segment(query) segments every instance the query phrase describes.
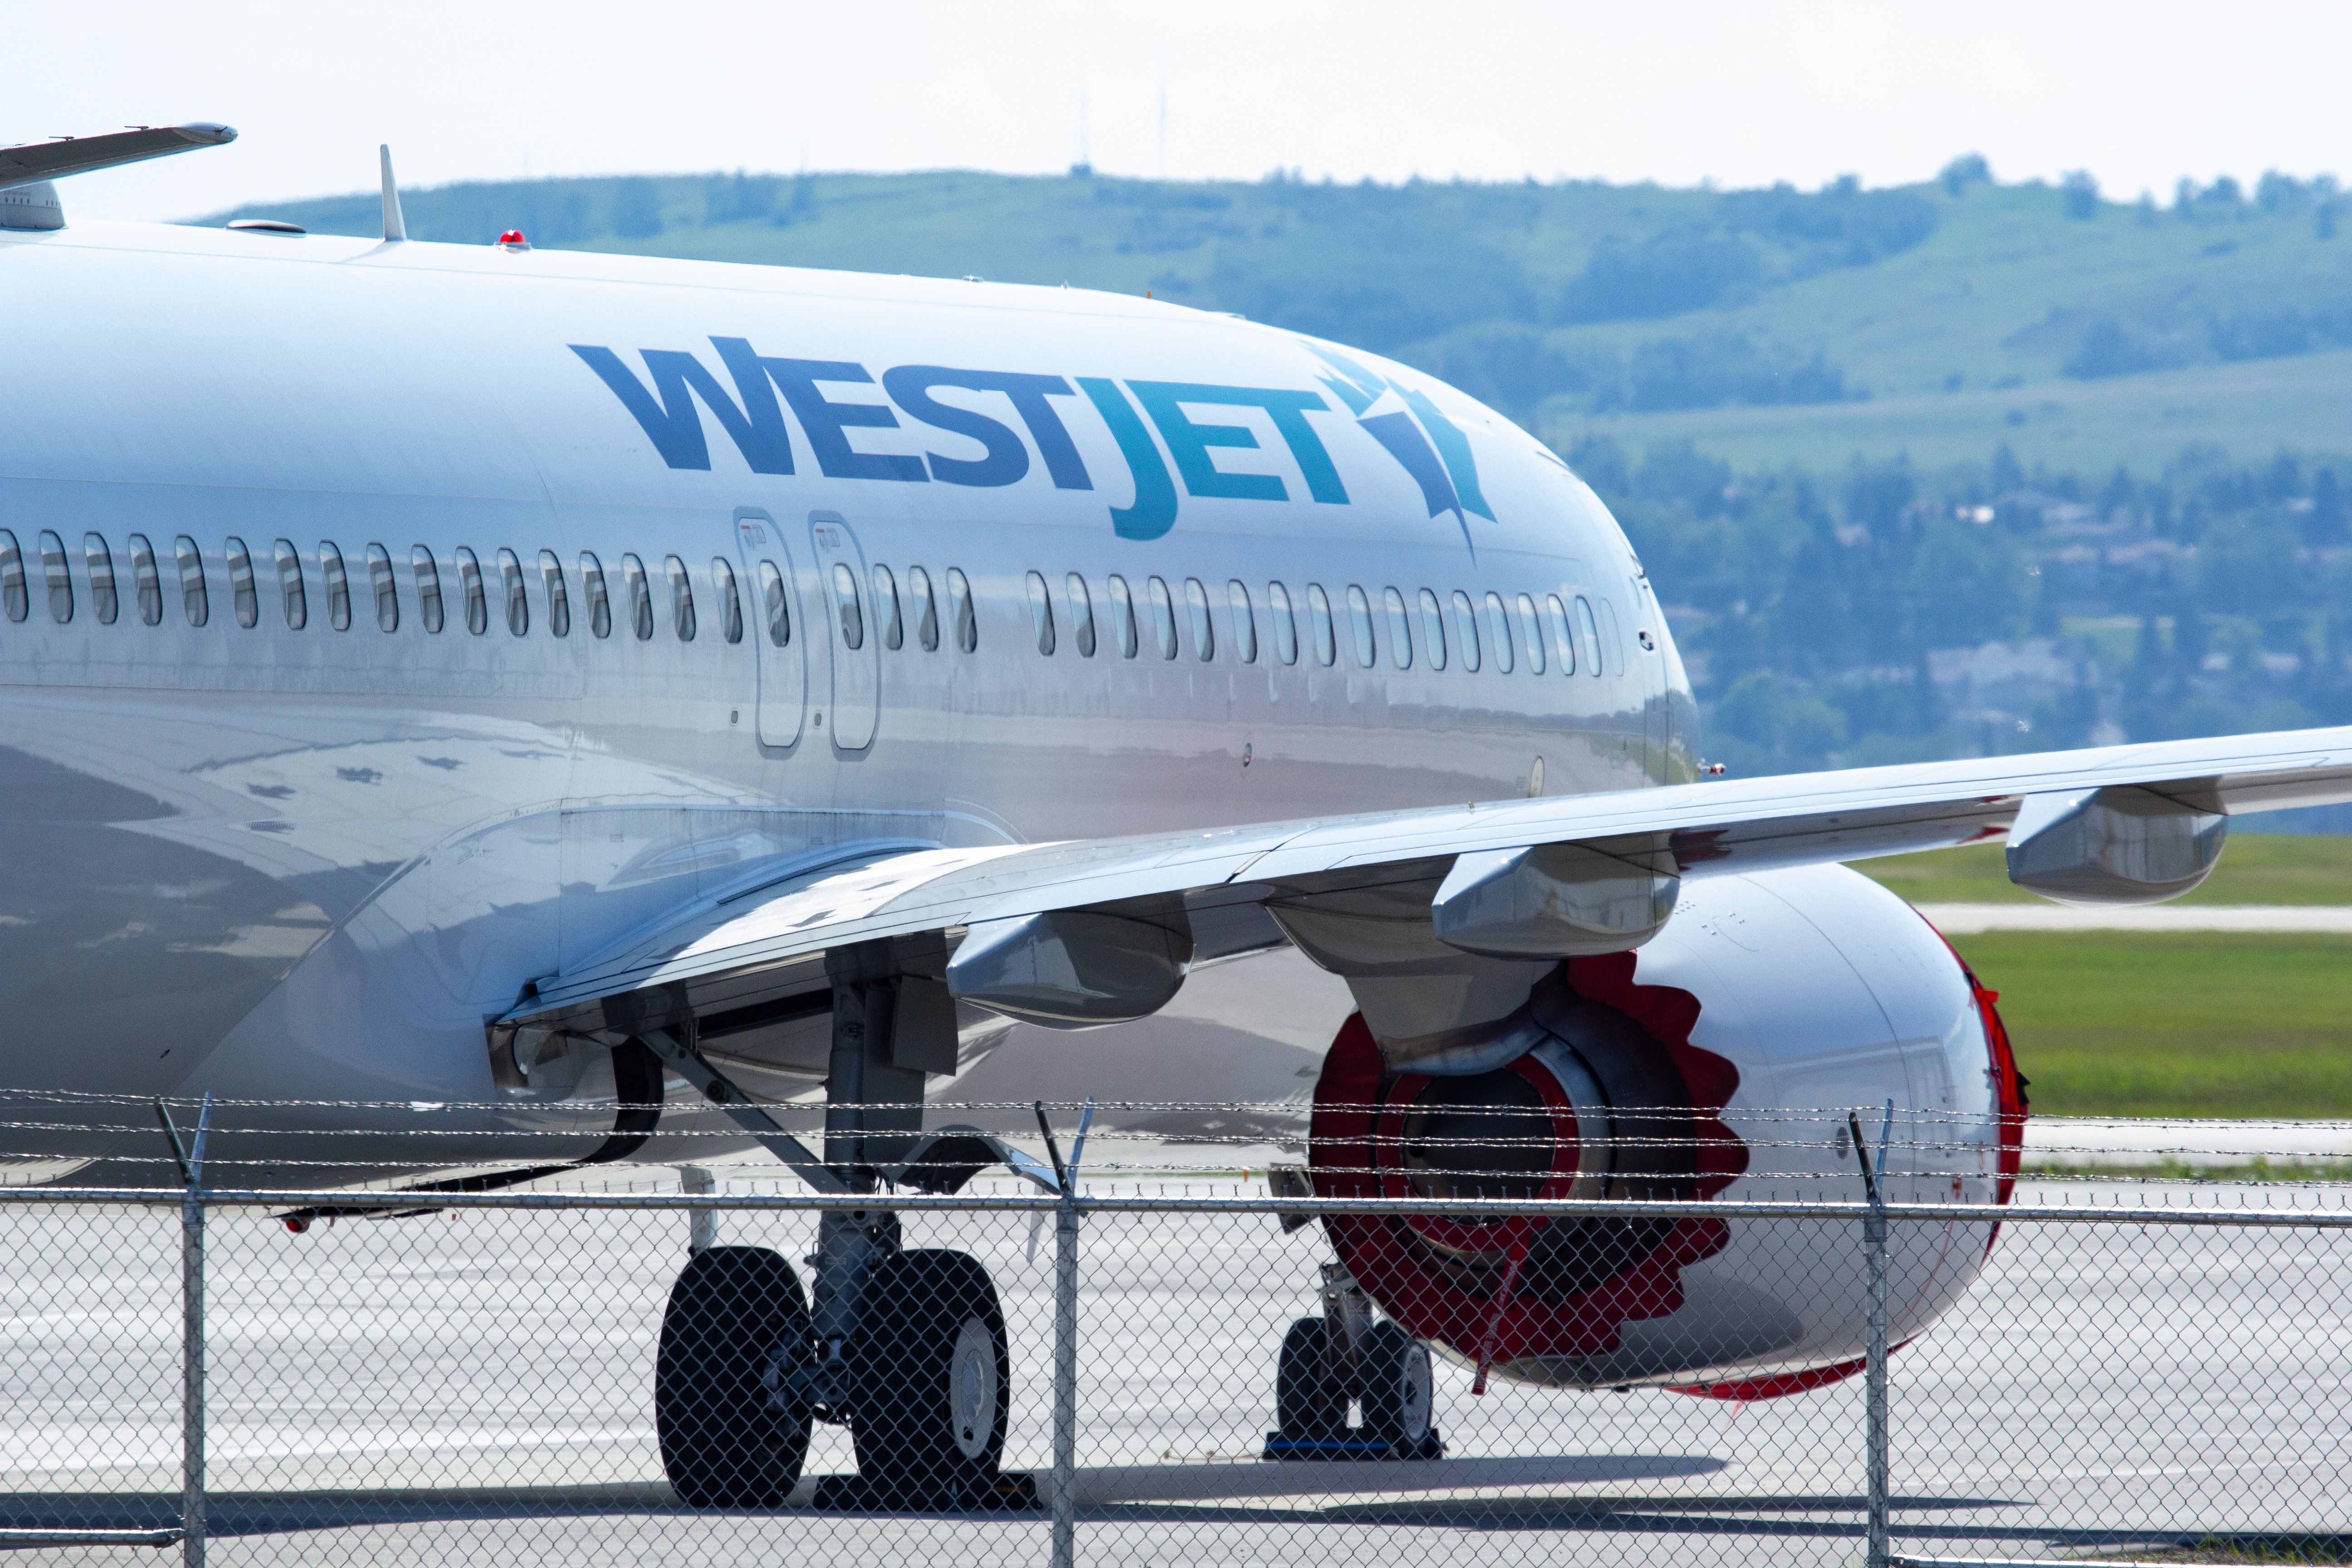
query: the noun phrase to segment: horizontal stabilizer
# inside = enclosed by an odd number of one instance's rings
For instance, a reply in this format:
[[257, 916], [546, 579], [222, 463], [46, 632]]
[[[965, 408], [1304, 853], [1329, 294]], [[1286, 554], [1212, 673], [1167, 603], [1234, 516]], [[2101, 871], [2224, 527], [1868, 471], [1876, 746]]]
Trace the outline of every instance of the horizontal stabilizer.
[[198, 122], [172, 127], [142, 127], [105, 135], [60, 139], [0, 149], [0, 190], [50, 180], [233, 142], [238, 134], [233, 128], [216, 123]]

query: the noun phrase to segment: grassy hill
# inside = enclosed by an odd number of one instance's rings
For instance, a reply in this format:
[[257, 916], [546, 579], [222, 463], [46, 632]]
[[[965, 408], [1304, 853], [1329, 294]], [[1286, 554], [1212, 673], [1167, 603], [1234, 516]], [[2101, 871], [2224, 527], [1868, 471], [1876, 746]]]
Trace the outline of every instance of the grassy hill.
[[[2154, 462], [2192, 441], [2249, 453], [2352, 451], [2352, 235], [2336, 235], [2341, 201], [2331, 184], [2268, 180], [2251, 201], [2226, 181], [2162, 208], [2105, 203], [2081, 190], [1991, 184], [1963, 160], [1939, 182], [1895, 189], [1717, 191], [1600, 184], [1186, 183], [944, 172], [896, 175], [680, 175], [462, 184], [404, 194], [410, 232], [424, 238], [481, 243], [515, 226], [545, 246], [1151, 291], [1394, 353], [1475, 392], [1564, 447], [1596, 430], [1638, 443], [1685, 437], [1733, 462], [1911, 458], [1927, 465], [1978, 458], [2003, 440], [2028, 467]], [[366, 194], [220, 214], [279, 216], [320, 232], [374, 233], [377, 198]]]

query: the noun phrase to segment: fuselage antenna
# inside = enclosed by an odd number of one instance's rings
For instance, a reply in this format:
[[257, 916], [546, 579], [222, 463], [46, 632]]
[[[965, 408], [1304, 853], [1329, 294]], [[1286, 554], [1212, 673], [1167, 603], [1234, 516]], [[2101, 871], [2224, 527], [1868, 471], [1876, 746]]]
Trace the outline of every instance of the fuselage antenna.
[[406, 237], [404, 216], [395, 181], [388, 144], [380, 144], [380, 158], [383, 207], [383, 239], [388, 242], [404, 241]]

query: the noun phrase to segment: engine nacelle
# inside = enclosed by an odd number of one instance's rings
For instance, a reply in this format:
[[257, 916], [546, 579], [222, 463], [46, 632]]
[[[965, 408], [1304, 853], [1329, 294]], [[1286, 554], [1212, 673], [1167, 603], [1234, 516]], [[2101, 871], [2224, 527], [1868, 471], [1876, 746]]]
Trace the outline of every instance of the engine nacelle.
[[[1639, 952], [1568, 961], [1497, 1033], [1522, 1048], [1498, 1067], [1454, 1075], [1391, 1069], [1360, 1016], [1340, 1031], [1318, 1082], [1309, 1154], [1320, 1196], [1681, 1199], [1859, 1198], [1863, 1187], [1843, 1117], [1855, 1109], [1874, 1138], [1890, 1099], [1896, 1107], [1885, 1184], [1892, 1200], [2006, 1202], [2015, 1173], [2024, 1110], [2021, 1085], [1991, 1002], [1938, 934], [1891, 893], [1844, 868], [1822, 867], [1689, 882], [1665, 931]], [[1850, 1373], [1864, 1345], [1864, 1271], [1858, 1226], [1845, 1223], [1641, 1219], [1464, 1221], [1349, 1216], [1326, 1222], [1343, 1263], [1391, 1316], [1444, 1352], [1517, 1381], [1570, 1387], [1657, 1384], [1736, 1399], [1790, 1393]], [[1895, 1226], [1890, 1246], [1891, 1337], [1916, 1335], [1961, 1295], [1983, 1266], [1993, 1226], [1941, 1223]]]

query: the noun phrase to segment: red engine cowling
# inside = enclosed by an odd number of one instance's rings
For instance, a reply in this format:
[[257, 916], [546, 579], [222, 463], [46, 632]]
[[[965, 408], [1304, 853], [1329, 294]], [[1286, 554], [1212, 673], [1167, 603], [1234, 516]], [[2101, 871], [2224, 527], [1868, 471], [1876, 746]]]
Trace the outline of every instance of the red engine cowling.
[[[1847, 1109], [1865, 1108], [1874, 1133], [1891, 1099], [1900, 1112], [1888, 1161], [1890, 1195], [2005, 1202], [2016, 1170], [2023, 1089], [1989, 994], [1924, 921], [1881, 888], [1839, 867], [1691, 883], [1667, 931], [1638, 952], [1565, 962], [1499, 1029], [1524, 1049], [1495, 1069], [1449, 1077], [1391, 1068], [1360, 1016], [1349, 1019], [1328, 1053], [1316, 1091], [1309, 1152], [1321, 1196], [1683, 1199], [1859, 1195], [1859, 1172], [1842, 1128]], [[1456, 1220], [1349, 1216], [1326, 1222], [1336, 1249], [1359, 1283], [1408, 1331], [1478, 1368], [1522, 1381], [1576, 1385], [1661, 1383], [1722, 1397], [1761, 1398], [1829, 1382], [1850, 1372], [1864, 1330], [1857, 1237], [1842, 1226], [1704, 1219]], [[1915, 1334], [1966, 1289], [1991, 1242], [1991, 1226], [1906, 1226], [1895, 1248], [1896, 1339]]]

